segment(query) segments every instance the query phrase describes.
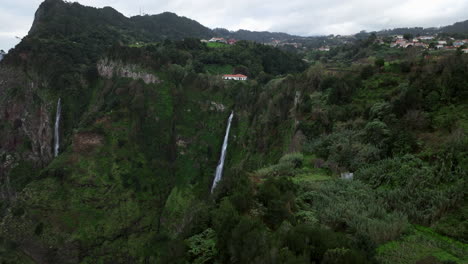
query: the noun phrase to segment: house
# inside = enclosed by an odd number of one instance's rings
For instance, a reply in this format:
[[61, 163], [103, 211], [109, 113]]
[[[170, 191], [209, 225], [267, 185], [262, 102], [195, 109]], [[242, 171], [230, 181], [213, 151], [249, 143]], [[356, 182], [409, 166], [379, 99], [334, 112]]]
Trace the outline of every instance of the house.
[[282, 43], [280, 42], [282, 41], [278, 40], [272, 39], [274, 40], [270, 40], [272, 41], [268, 43], [264, 43], [267, 45], [276, 47], [280, 45]]
[[209, 42], [226, 43], [226, 40], [223, 38], [218, 38], [214, 37], [210, 39]]
[[225, 76], [224, 74], [222, 78], [225, 80], [240, 80], [244, 81], [247, 80], [247, 76], [240, 74], [233, 74], [235, 75], [230, 74], [226, 74]]
[[414, 46], [423, 48], [427, 48], [430, 46], [428, 44], [420, 42], [416, 43], [414, 43]]
[[407, 47], [407, 43], [408, 44], [406, 40], [402, 39], [397, 39], [397, 40], [389, 46], [393, 47], [397, 47], [398, 46], [403, 47]]
[[447, 45], [447, 42], [445, 41], [438, 41], [438, 44], [441, 45]]
[[293, 47], [298, 48], [302, 46], [302, 44], [298, 43], [284, 43], [283, 47], [284, 46], [288, 45], [291, 46], [295, 46]]
[[326, 47], [321, 47], [317, 50], [322, 51], [323, 51], [327, 52], [331, 50], [330, 49], [327, 45]]
[[435, 38], [432, 36], [421, 36], [417, 38], [421, 39], [419, 40], [431, 40]]
[[233, 45], [238, 41], [234, 39], [229, 39], [227, 42], [227, 44], [232, 45]]
[[438, 49], [443, 49], [444, 47], [445, 46], [440, 44], [435, 46], [437, 50]]
[[466, 49], [462, 49], [463, 52], [467, 54], [468, 54], [468, 48]]
[[453, 41], [453, 46], [458, 47], [460, 47], [464, 45], [466, 43], [463, 41], [455, 41], [454, 43]]

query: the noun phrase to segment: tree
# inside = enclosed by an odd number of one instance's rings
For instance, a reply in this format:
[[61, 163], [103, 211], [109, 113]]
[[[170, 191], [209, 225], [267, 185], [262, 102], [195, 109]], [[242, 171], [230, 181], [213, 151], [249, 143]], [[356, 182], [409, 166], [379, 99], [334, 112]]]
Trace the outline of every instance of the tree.
[[407, 33], [403, 35], [403, 38], [407, 40], [409, 40], [413, 38], [413, 35], [409, 33]]
[[216, 233], [213, 229], [209, 228], [201, 233], [193, 236], [186, 240], [189, 247], [189, 252], [193, 260], [193, 263], [200, 264], [207, 263], [211, 262], [215, 258], [217, 254], [216, 243]]
[[365, 80], [366, 80], [371, 77], [374, 73], [374, 69], [373, 69], [372, 65], [367, 65], [363, 67], [361, 71], [361, 78]]
[[383, 58], [379, 58], [375, 60], [375, 65], [379, 68], [383, 67], [385, 64], [385, 62]]

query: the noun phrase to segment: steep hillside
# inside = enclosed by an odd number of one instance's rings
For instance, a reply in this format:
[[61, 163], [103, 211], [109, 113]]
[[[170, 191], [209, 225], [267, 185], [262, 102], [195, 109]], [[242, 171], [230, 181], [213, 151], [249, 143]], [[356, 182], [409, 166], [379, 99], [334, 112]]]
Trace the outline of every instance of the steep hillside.
[[214, 35], [211, 29], [205, 27], [196, 21], [184, 17], [180, 17], [173, 13], [167, 12], [161, 14], [148, 16], [136, 16], [129, 18], [136, 28], [145, 30], [148, 34], [152, 35], [154, 39], [182, 39], [188, 37], [205, 38], [209, 38]]
[[[110, 8], [96, 9], [56, 0], [47, 0], [41, 5], [30, 33], [0, 64], [0, 263], [398, 263], [466, 263], [468, 242], [466, 189], [468, 136], [468, 55], [457, 52], [435, 56], [382, 57], [388, 61], [380, 61], [361, 51], [363, 42], [341, 48], [329, 58], [344, 57], [350, 60], [341, 65], [322, 63], [308, 65], [298, 56], [265, 45], [244, 41], [235, 44], [211, 48], [196, 38], [186, 38], [185, 32], [208, 33], [194, 21], [182, 19], [173, 14], [125, 18]], [[212, 193], [213, 180], [231, 112], [233, 116], [222, 179]], [[226, 81], [219, 75], [229, 73], [247, 74], [248, 81]]]

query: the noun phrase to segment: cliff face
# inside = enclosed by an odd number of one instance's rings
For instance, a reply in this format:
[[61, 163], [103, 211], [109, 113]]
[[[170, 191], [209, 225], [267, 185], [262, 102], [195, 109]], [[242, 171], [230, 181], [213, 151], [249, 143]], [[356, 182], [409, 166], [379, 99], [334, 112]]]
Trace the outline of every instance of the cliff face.
[[144, 71], [144, 70], [133, 64], [125, 64], [121, 62], [117, 61], [112, 61], [107, 59], [103, 59], [98, 62], [97, 67], [98, 72], [101, 77], [110, 79], [115, 76], [116, 77], [130, 78], [134, 80], [143, 80], [147, 84], [155, 84], [161, 82], [159, 78], [155, 75]]
[[0, 156], [3, 160], [0, 164], [0, 181], [5, 183], [0, 194], [1, 197], [10, 197], [14, 195], [14, 191], [9, 184], [10, 180], [7, 176], [11, 170], [20, 165], [20, 162], [26, 162], [31, 164], [32, 166], [40, 168], [48, 164], [52, 158], [52, 149], [51, 145], [53, 136], [51, 123], [52, 113], [51, 114], [52, 106], [39, 95], [38, 90], [38, 83], [30, 79], [20, 70], [6, 66], [0, 66], [0, 109], [1, 121], [0, 138]]

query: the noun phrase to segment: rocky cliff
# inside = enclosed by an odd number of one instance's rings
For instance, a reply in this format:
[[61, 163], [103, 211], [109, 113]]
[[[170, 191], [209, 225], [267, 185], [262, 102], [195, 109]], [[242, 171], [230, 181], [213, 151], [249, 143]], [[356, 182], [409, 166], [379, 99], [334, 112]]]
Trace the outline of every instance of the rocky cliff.
[[25, 73], [18, 69], [4, 65], [0, 65], [0, 108], [1, 118], [0, 141], [0, 155], [2, 159], [0, 166], [0, 178], [2, 189], [0, 196], [5, 197], [11, 197], [15, 192], [11, 187], [11, 181], [17, 182], [16, 179], [11, 180], [8, 175], [11, 170], [19, 166], [20, 167], [27, 163], [34, 167], [41, 168], [48, 164], [52, 158], [52, 123], [51, 125], [53, 107], [46, 99], [41, 97], [39, 89], [40, 83], [32, 78], [28, 77]]
[[113, 77], [119, 77], [130, 78], [134, 80], [143, 80], [147, 84], [153, 84], [161, 82], [159, 78], [154, 74], [146, 72], [142, 69], [136, 65], [132, 64], [125, 64], [121, 62], [117, 61], [112, 61], [108, 59], [103, 59], [97, 62], [97, 68], [98, 72], [101, 77], [109, 79]]

